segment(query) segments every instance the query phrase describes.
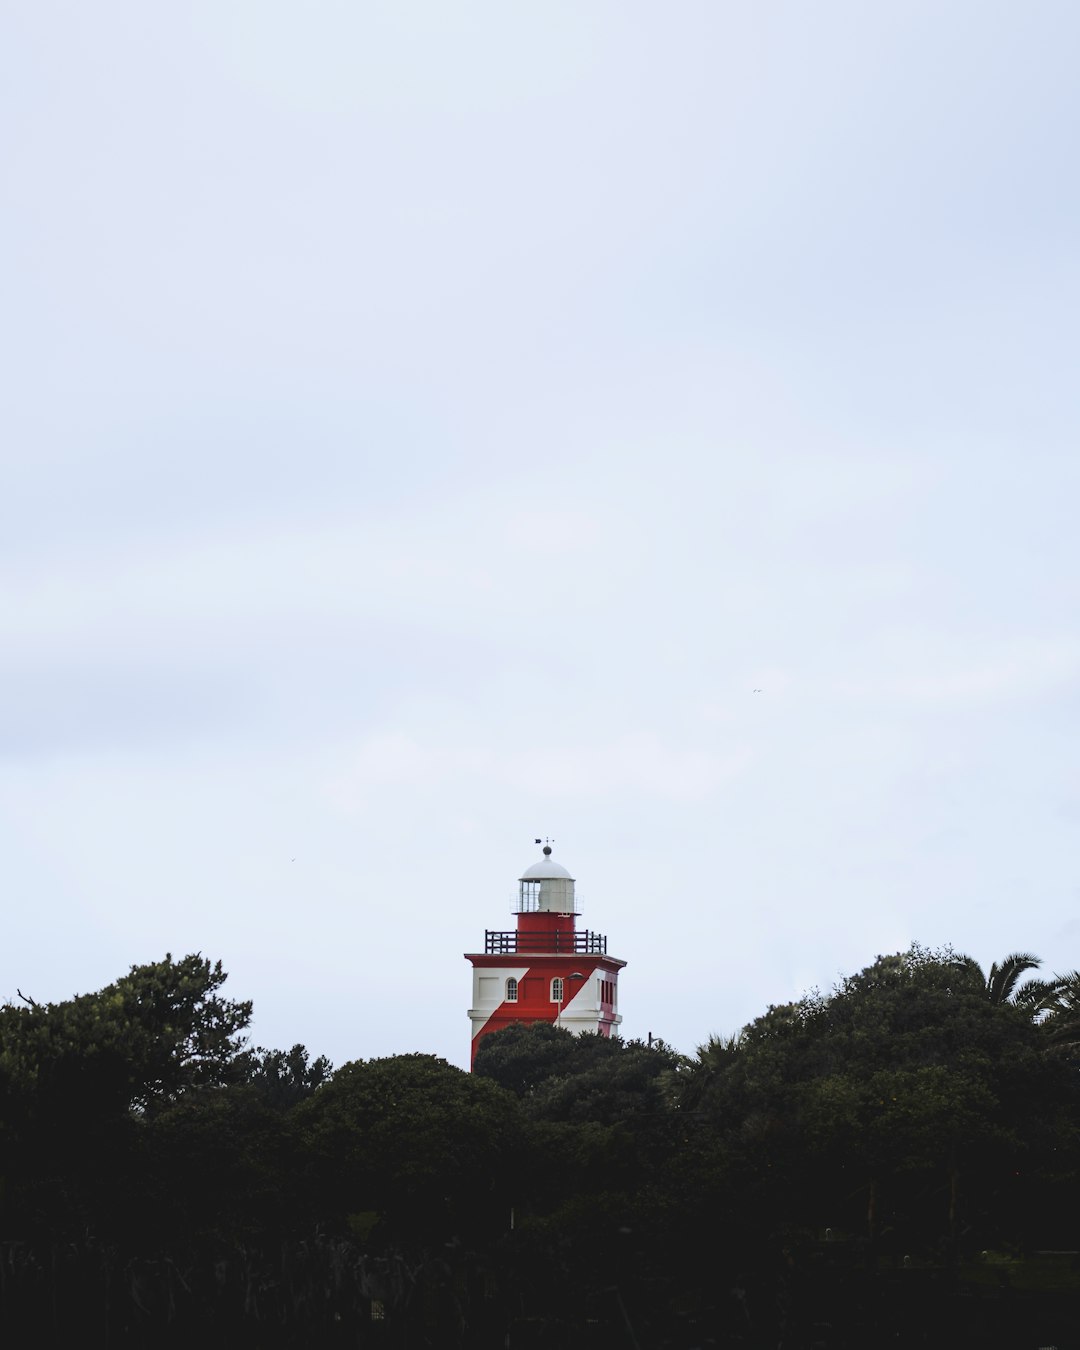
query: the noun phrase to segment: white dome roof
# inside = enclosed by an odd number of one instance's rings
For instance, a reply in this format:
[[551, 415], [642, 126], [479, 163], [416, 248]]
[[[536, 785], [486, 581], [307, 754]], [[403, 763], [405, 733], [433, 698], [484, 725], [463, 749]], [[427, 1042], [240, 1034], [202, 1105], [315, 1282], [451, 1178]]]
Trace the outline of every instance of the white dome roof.
[[532, 865], [523, 872], [520, 880], [525, 881], [529, 880], [562, 879], [573, 880], [571, 874], [561, 865], [553, 861], [548, 856]]

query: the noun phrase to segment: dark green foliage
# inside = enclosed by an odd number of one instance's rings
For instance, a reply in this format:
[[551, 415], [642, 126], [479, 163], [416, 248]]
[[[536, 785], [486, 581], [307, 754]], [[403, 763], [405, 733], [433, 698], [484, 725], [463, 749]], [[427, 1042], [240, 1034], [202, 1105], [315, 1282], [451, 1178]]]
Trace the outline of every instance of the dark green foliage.
[[670, 1112], [675, 1078], [684, 1060], [661, 1044], [650, 1048], [640, 1041], [607, 1041], [608, 1049], [603, 1055], [592, 1055], [574, 1071], [547, 1080], [533, 1088], [527, 1099], [530, 1111], [536, 1118], [580, 1123], [623, 1124], [664, 1116]]
[[295, 1044], [289, 1052], [257, 1048], [238, 1056], [235, 1065], [235, 1078], [250, 1085], [257, 1097], [267, 1105], [279, 1111], [287, 1110], [313, 1095], [330, 1077], [333, 1066], [324, 1055], [311, 1060], [307, 1049], [301, 1044]]
[[128, 974], [101, 991], [56, 1004], [0, 1007], [0, 1065], [11, 1090], [41, 1118], [112, 1115], [133, 1110], [142, 1114], [164, 1106], [190, 1088], [225, 1082], [242, 1044], [242, 1034], [251, 1018], [251, 1003], [226, 1000], [218, 993], [227, 976], [220, 965], [193, 954], [175, 962], [168, 953], [163, 961], [132, 968]]
[[3, 1084], [3, 1184], [0, 1190], [0, 1237], [26, 1231], [78, 1232], [93, 1224], [111, 1227], [126, 1223], [141, 1184], [139, 1171], [148, 1150], [148, 1131], [155, 1118], [190, 1094], [228, 1083], [251, 1013], [251, 1003], [227, 1000], [219, 993], [226, 977], [220, 965], [193, 954], [175, 962], [168, 954], [163, 961], [137, 967], [102, 991], [59, 1003], [0, 1007], [0, 1080]]
[[1080, 1047], [1080, 971], [1074, 971], [1067, 975], [1055, 978], [1057, 986], [1052, 1004], [1045, 1019], [1040, 1024], [1047, 1042], [1056, 1053], [1077, 1057]]
[[1000, 988], [992, 999], [978, 968], [953, 954], [913, 948], [843, 980], [831, 996], [812, 995], [791, 1006], [770, 1009], [721, 1054], [713, 1045], [686, 1077], [684, 1102], [710, 1122], [713, 1148], [724, 1159], [711, 1170], [726, 1185], [734, 1174], [752, 1178], [760, 1212], [784, 1212], [787, 1222], [808, 1231], [837, 1227], [874, 1244], [887, 1232], [909, 1252], [954, 1251], [965, 1233], [984, 1246], [1017, 1238], [1016, 1215], [998, 1202], [1004, 1179], [1019, 1168], [1045, 1163], [1053, 1148], [1071, 1147], [1075, 1125], [1076, 1083], [1044, 1054], [1043, 1031], [1025, 1007]]
[[374, 1212], [397, 1231], [410, 1225], [423, 1234], [446, 1237], [509, 1208], [508, 1182], [526, 1150], [524, 1122], [515, 1099], [500, 1088], [430, 1055], [417, 1054], [345, 1064], [313, 1098], [296, 1109], [295, 1118], [311, 1168], [311, 1182], [326, 1222], [357, 1212]]
[[129, 1198], [125, 1219], [128, 1229], [138, 1231], [149, 1245], [166, 1249], [180, 1239], [197, 1243], [210, 1239], [224, 1243], [257, 1241], [291, 1227], [298, 1202], [295, 1173], [297, 1139], [286, 1114], [270, 1105], [248, 1084], [192, 1092], [158, 1114], [139, 1137], [138, 1191]]
[[[770, 1009], [731, 1040], [711, 1039], [689, 1060], [663, 1045], [574, 1036], [548, 1025], [514, 1026], [484, 1039], [472, 1075], [422, 1053], [331, 1066], [298, 1045], [287, 1052], [243, 1047], [251, 1005], [222, 997], [223, 971], [198, 955], [137, 968], [103, 991], [54, 1005], [0, 1008], [0, 1337], [11, 1344], [349, 1346], [500, 1347], [506, 1345], [616, 1346], [925, 1344], [927, 1327], [952, 1344], [1070, 1343], [1080, 1330], [1066, 1300], [1080, 1298], [1080, 1274], [1031, 1252], [1080, 1248], [1079, 976], [1022, 979], [1035, 959], [1019, 952], [985, 973], [967, 956], [918, 948], [879, 959], [829, 992]], [[1014, 1317], [996, 1297], [1004, 1268], [1036, 1290]]]
[[513, 1024], [482, 1039], [475, 1052], [474, 1074], [491, 1080], [522, 1097], [550, 1080], [576, 1074], [618, 1052], [620, 1042], [597, 1035], [576, 1036], [547, 1022]]

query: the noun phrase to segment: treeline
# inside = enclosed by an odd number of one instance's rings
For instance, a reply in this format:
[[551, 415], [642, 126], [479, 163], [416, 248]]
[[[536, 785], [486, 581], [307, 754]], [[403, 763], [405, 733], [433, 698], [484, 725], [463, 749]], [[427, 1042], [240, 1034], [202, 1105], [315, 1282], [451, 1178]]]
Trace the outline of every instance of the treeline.
[[1018, 953], [985, 972], [963, 955], [912, 948], [793, 1004], [771, 1008], [731, 1040], [711, 1039], [689, 1058], [664, 1045], [572, 1036], [551, 1026], [511, 1027], [482, 1041], [472, 1075], [422, 1053], [332, 1067], [300, 1045], [285, 1053], [245, 1045], [252, 1005], [223, 996], [223, 969], [198, 955], [141, 966], [99, 993], [41, 1006], [28, 997], [0, 1009], [0, 1343], [34, 1346], [484, 1347], [808, 1347], [959, 1344], [1080, 1345], [1080, 977], [1034, 978], [1035, 958]]

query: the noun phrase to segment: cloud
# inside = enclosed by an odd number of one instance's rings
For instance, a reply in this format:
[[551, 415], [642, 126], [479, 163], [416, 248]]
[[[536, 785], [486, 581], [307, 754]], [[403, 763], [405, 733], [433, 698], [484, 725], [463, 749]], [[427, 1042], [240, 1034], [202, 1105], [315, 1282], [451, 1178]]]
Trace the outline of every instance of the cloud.
[[[1006, 650], [992, 650], [975, 659], [962, 660], [942, 642], [918, 644], [914, 639], [905, 643], [903, 660], [909, 669], [872, 680], [865, 677], [841, 684], [841, 693], [863, 699], [891, 699], [910, 704], [959, 704], [984, 706], [1051, 694], [1076, 682], [1080, 675], [1080, 643], [1070, 638], [1045, 639], [1016, 637]], [[921, 644], [920, 662], [923, 671], [912, 670], [911, 648]]]
[[191, 648], [194, 637], [215, 660], [242, 635], [263, 634], [271, 644], [288, 644], [283, 625], [297, 622], [307, 629], [328, 623], [382, 620], [461, 629], [496, 620], [526, 629], [539, 600], [550, 607], [553, 592], [561, 595], [567, 610], [586, 610], [611, 594], [634, 554], [613, 510], [523, 504], [524, 488], [514, 481], [498, 490], [463, 494], [375, 520], [357, 513], [200, 534], [135, 557], [108, 553], [29, 574], [4, 576], [2, 625], [12, 647], [56, 655], [98, 647], [116, 653], [137, 640], [161, 648]]
[[348, 764], [332, 777], [330, 791], [340, 808], [350, 811], [364, 807], [372, 795], [389, 788], [443, 793], [469, 779], [496, 791], [513, 790], [522, 794], [571, 801], [611, 799], [631, 795], [679, 801], [701, 801], [740, 773], [751, 758], [748, 750], [742, 747], [725, 754], [670, 744], [653, 733], [633, 733], [598, 745], [567, 745], [508, 752], [487, 747], [438, 745], [404, 733], [383, 733], [370, 737], [348, 756]]

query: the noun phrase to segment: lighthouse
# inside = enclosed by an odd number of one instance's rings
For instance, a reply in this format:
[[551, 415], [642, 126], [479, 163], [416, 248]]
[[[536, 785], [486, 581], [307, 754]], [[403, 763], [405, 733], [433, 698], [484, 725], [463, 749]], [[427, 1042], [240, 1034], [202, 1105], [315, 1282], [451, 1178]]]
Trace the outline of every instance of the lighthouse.
[[548, 1022], [577, 1034], [589, 1032], [609, 1036], [621, 1021], [617, 997], [618, 974], [627, 963], [608, 954], [606, 935], [577, 928], [575, 881], [566, 868], [552, 859], [552, 848], [545, 844], [541, 860], [528, 867], [520, 876], [512, 907], [517, 926], [509, 930], [485, 930], [484, 951], [464, 954], [473, 967], [472, 1005], [469, 1010], [472, 1029], [472, 1060], [481, 1037], [514, 1023]]

